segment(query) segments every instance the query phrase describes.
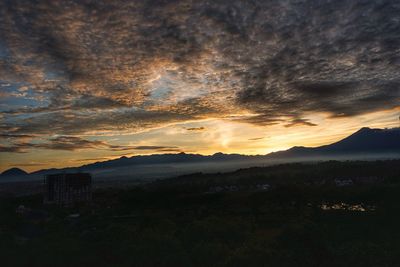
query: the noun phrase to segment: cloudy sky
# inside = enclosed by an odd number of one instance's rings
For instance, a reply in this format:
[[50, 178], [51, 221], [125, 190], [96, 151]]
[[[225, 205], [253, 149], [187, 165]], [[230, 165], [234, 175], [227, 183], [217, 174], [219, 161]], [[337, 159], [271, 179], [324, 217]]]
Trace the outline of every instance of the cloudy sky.
[[0, 171], [15, 165], [29, 170], [51, 167], [74, 166], [126, 155], [181, 152], [211, 154], [219, 151], [228, 153], [261, 154], [288, 148], [294, 145], [315, 146], [335, 141], [362, 127], [397, 127], [400, 107], [400, 2], [396, 0], [211, 0], [118, 0], [110, 1], [74, 0], [1, 0], [0, 8]]

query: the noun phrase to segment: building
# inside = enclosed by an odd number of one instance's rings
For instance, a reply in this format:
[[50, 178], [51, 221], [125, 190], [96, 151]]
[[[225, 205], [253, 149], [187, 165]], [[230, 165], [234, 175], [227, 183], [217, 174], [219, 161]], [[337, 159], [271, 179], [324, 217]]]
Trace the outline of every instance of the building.
[[44, 202], [50, 204], [52, 203], [64, 206], [68, 206], [77, 203], [82, 202], [86, 202], [90, 201], [92, 196], [91, 191], [91, 184], [92, 178], [89, 173], [61, 173], [57, 174], [51, 174], [45, 176], [45, 186], [46, 188], [45, 193]]

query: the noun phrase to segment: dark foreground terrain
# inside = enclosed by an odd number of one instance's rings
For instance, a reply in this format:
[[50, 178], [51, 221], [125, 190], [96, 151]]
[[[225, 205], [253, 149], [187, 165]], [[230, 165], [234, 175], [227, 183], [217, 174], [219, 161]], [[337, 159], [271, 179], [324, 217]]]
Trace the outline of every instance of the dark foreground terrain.
[[314, 164], [290, 164], [259, 168], [252, 168], [225, 174], [196, 174], [160, 181], [141, 187], [99, 189], [94, 192], [92, 203], [69, 208], [43, 206], [41, 194], [20, 197], [3, 196], [0, 202], [0, 252], [1, 266], [243, 266], [400, 266], [400, 160], [371, 162], [329, 162]]

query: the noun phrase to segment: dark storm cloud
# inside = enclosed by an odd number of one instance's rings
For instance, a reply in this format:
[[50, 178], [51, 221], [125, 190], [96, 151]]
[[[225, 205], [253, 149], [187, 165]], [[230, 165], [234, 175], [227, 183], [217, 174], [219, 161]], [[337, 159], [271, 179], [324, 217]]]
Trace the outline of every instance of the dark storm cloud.
[[307, 113], [326, 112], [332, 117], [351, 116], [398, 107], [400, 99], [400, 82], [398, 75], [400, 68], [400, 2], [395, 0], [368, 1], [360, 0], [339, 1], [265, 0], [242, 1], [236, 0], [204, 1], [89, 1], [30, 1], [14, 0], [0, 2], [0, 81], [14, 85], [21, 93], [28, 86], [41, 104], [31, 107], [22, 105], [2, 112], [0, 129], [10, 135], [39, 134], [75, 134], [91, 132], [124, 131], [134, 132], [171, 123], [214, 117], [228, 119], [232, 114], [251, 113], [248, 117], [231, 118], [259, 125], [282, 123], [291, 126], [302, 124], [311, 126], [315, 123], [304, 118]]

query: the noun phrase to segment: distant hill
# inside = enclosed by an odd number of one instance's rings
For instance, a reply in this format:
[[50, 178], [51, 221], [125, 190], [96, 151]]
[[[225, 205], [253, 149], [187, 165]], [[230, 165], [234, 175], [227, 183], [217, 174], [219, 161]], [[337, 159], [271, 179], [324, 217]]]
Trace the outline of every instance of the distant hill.
[[23, 176], [29, 174], [23, 170], [19, 168], [11, 168], [1, 173], [0, 176]]
[[121, 167], [142, 165], [163, 164], [195, 163], [214, 162], [220, 162], [251, 159], [258, 157], [256, 156], [251, 156], [236, 154], [230, 154], [216, 153], [210, 156], [198, 154], [189, 154], [181, 152], [177, 154], [163, 154], [143, 155], [128, 157], [123, 156], [123, 157], [116, 159], [89, 164], [78, 167], [59, 169], [49, 169], [37, 171], [31, 174], [44, 174], [57, 172], [62, 171], [75, 171], [79, 170], [84, 171], [91, 171], [101, 169], [112, 169]]
[[400, 128], [386, 129], [379, 129], [363, 128], [347, 137], [339, 141], [332, 144], [313, 148], [303, 147], [294, 147], [285, 151], [281, 151], [269, 154], [269, 156], [282, 158], [283, 157], [299, 157], [322, 156], [347, 155], [350, 154], [371, 154], [400, 153]]
[[400, 128], [388, 129], [377, 129], [363, 128], [353, 134], [335, 143], [328, 145], [313, 148], [303, 147], [294, 147], [289, 150], [271, 153], [267, 155], [249, 156], [250, 155], [230, 154], [216, 153], [212, 155], [208, 156], [197, 154], [188, 154], [184, 153], [174, 154], [162, 154], [127, 157], [122, 157], [117, 159], [85, 165], [81, 167], [85, 169], [110, 168], [131, 165], [161, 164], [168, 163], [188, 163], [211, 162], [237, 161], [240, 160], [251, 160], [263, 158], [289, 157], [328, 156], [330, 155], [368, 153], [372, 154], [381, 153], [400, 153]]
[[[318, 147], [296, 147], [283, 151], [275, 152], [265, 155], [256, 155], [252, 156], [246, 155], [216, 153], [212, 155], [188, 154], [184, 153], [172, 154], [161, 154], [126, 157], [84, 165], [79, 167], [72, 167], [60, 169], [49, 169], [41, 170], [31, 173], [31, 175], [41, 176], [46, 174], [60, 172], [70, 172], [85, 171], [94, 173], [98, 176], [114, 178], [121, 177], [132, 177], [132, 175], [143, 177], [163, 177], [193, 172], [193, 171], [210, 171], [209, 168], [213, 164], [213, 171], [217, 171], [216, 165], [220, 166], [230, 164], [230, 169], [246, 167], [242, 165], [253, 166], [264, 165], [277, 160], [281, 162], [294, 160], [299, 161], [313, 159], [335, 159], [343, 156], [349, 158], [353, 156], [366, 157], [400, 158], [400, 128], [386, 129], [379, 129], [363, 128], [347, 137], [337, 142], [331, 144]], [[152, 168], [151, 165], [164, 166], [169, 169], [156, 168]], [[139, 167], [150, 166], [141, 169]], [[192, 165], [197, 167], [192, 169]]]

